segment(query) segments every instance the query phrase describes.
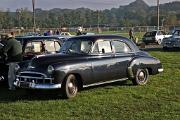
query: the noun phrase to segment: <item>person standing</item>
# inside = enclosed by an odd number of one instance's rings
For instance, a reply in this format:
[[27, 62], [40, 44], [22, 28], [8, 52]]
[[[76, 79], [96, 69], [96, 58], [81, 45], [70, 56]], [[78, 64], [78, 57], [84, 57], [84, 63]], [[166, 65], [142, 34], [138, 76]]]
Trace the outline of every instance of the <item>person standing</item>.
[[12, 32], [11, 34], [7, 34], [6, 43], [4, 45], [3, 49], [3, 53], [6, 57], [5, 61], [9, 67], [8, 76], [8, 80], [9, 90], [15, 90], [15, 88], [13, 84], [13, 83], [15, 79], [15, 67], [17, 63], [22, 61], [22, 47], [21, 43], [14, 38], [14, 34]]
[[129, 39], [133, 39], [132, 40], [134, 39], [133, 30], [131, 28], [129, 31]]
[[82, 27], [78, 27], [76, 35], [78, 35], [76, 36], [82, 35]]

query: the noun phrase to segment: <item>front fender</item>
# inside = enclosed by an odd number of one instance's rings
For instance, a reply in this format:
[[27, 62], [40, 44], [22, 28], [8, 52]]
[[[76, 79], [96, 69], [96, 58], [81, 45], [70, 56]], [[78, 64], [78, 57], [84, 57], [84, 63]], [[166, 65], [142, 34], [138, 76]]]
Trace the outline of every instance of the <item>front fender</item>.
[[[70, 63], [68, 64], [64, 63], [58, 64], [54, 64], [56, 70], [55, 71], [53, 75], [54, 78], [57, 83], [62, 83], [64, 79], [65, 79], [67, 75], [72, 74], [78, 75], [83, 79], [81, 79], [83, 83], [89, 82], [87, 81], [92, 80], [92, 66], [90, 62], [83, 62], [79, 63], [79, 62], [77, 63]], [[85, 79], [85, 82], [84, 81]]]

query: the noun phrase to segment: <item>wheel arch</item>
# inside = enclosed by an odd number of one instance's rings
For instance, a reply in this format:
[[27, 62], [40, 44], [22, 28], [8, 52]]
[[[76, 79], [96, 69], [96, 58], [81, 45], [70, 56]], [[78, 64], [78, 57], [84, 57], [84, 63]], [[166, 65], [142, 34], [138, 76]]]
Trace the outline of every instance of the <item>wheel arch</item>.
[[64, 77], [63, 82], [64, 82], [68, 76], [72, 74], [73, 75], [75, 76], [78, 83], [78, 87], [80, 91], [83, 87], [83, 80], [80, 74], [78, 73], [69, 73]]
[[136, 76], [134, 76], [137, 70], [140, 69], [147, 69], [150, 75], [154, 74], [153, 73], [153, 69], [152, 66], [149, 65], [150, 61], [153, 62], [154, 60], [154, 58], [144, 57], [145, 58], [141, 57], [139, 57], [134, 59], [133, 59], [129, 65], [128, 70], [128, 76], [129, 78], [133, 78]]

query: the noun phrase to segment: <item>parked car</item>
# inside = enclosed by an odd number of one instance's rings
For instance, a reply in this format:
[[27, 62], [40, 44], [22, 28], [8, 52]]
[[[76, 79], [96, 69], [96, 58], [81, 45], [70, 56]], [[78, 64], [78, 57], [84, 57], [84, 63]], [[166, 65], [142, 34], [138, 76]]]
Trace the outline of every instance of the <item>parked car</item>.
[[173, 30], [175, 31], [173, 32], [171, 37], [167, 38], [164, 38], [162, 42], [163, 49], [166, 50], [170, 48], [180, 48], [180, 29], [175, 29], [177, 30]]
[[69, 38], [63, 45], [61, 48], [60, 53], [43, 56], [38, 56], [34, 58], [30, 61], [29, 65], [26, 69], [22, 70], [17, 70], [17, 77], [14, 85], [19, 88], [28, 89], [62, 89], [62, 95], [67, 98], [71, 98], [76, 96], [78, 90], [84, 87], [86, 87], [108, 83], [125, 80], [131, 79], [134, 85], [142, 85], [146, 84], [150, 75], [154, 75], [159, 73], [163, 71], [162, 65], [159, 60], [151, 56], [147, 53], [143, 51], [140, 51], [138, 47], [130, 40], [124, 37], [113, 35], [94, 35], [90, 36], [81, 36]]
[[162, 39], [166, 37], [170, 37], [172, 35], [165, 35], [167, 34], [163, 31], [159, 31], [155, 30], [156, 31], [147, 32], [145, 33], [142, 39], [142, 41], [146, 44], [152, 43], [156, 43], [160, 45], [162, 41]]
[[74, 36], [72, 35], [68, 32], [61, 32], [60, 35], [65, 36]]
[[[63, 42], [62, 42], [63, 40], [57, 37], [51, 36], [25, 36], [21, 37], [16, 37], [16, 38], [20, 43], [21, 41], [23, 53], [23, 62], [19, 63], [19, 64], [22, 70], [25, 66], [27, 66], [28, 61], [37, 55], [41, 55], [50, 54], [58, 52]], [[7, 80], [8, 69], [8, 65], [6, 65], [5, 60], [4, 62], [2, 51], [0, 54], [0, 81], [4, 81]]]

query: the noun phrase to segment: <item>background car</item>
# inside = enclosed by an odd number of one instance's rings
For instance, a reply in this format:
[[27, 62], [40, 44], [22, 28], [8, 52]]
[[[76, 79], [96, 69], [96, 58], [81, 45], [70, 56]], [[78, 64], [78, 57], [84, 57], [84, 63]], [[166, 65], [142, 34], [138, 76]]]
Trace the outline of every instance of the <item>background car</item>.
[[[55, 53], [58, 52], [61, 47], [62, 43], [63, 45], [63, 40], [57, 37], [51, 36], [25, 36], [21, 37], [16, 37], [17, 40], [22, 44], [23, 58], [23, 62], [19, 63], [21, 67], [21, 69], [26, 66], [27, 66], [27, 61], [32, 59], [34, 57], [38, 55], [42, 55]], [[9, 66], [5, 64], [4, 57], [1, 51], [0, 56], [0, 81], [8, 80], [7, 79], [8, 67]]]
[[27, 89], [61, 89], [62, 95], [66, 98], [71, 98], [76, 96], [78, 90], [84, 87], [86, 87], [108, 83], [125, 80], [131, 79], [134, 85], [143, 85], [147, 83], [149, 75], [157, 74], [163, 71], [162, 65], [159, 60], [151, 56], [147, 53], [139, 50], [139, 49], [134, 43], [134, 42], [124, 37], [113, 35], [95, 35], [89, 36], [81, 36], [69, 38], [63, 45], [61, 48], [60, 53], [43, 56], [35, 57], [31, 60], [27, 68], [19, 71], [17, 69], [17, 78], [14, 84], [17, 87]]
[[162, 44], [164, 50], [166, 50], [170, 48], [180, 48], [180, 29], [175, 29], [177, 30], [173, 30], [175, 31], [173, 32], [171, 37], [167, 38], [164, 38]]
[[72, 35], [68, 32], [61, 32], [60, 35], [65, 36], [75, 36], [73, 35]]
[[163, 31], [159, 31], [155, 30], [154, 31], [148, 32], [145, 33], [142, 39], [142, 41], [146, 44], [152, 43], [156, 43], [160, 45], [162, 41], [162, 39], [166, 37], [170, 37], [172, 35], [165, 35], [167, 34]]

